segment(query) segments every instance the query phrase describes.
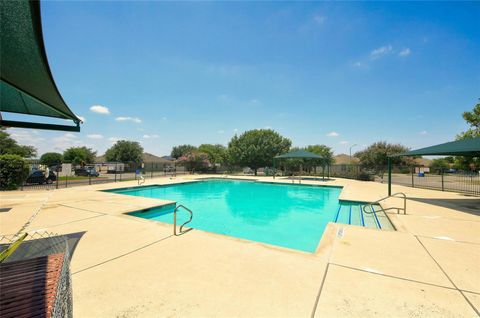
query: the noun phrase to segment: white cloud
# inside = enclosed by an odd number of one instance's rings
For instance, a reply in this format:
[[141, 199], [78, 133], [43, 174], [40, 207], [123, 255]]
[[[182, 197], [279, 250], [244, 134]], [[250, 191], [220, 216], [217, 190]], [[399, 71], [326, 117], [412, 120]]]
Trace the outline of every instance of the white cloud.
[[325, 23], [327, 19], [327, 17], [322, 15], [316, 14], [318, 15], [314, 15], [313, 19], [315, 23], [316, 23], [321, 25]]
[[221, 102], [227, 102], [231, 101], [232, 98], [227, 94], [222, 94], [217, 96], [217, 100]]
[[249, 100], [248, 103], [252, 105], [258, 105], [262, 103], [257, 99], [254, 98], [254, 99]]
[[8, 131], [11, 137], [21, 144], [37, 146], [39, 142], [45, 141], [46, 139], [42, 137], [40, 137], [38, 132], [34, 130], [29, 130], [17, 128], [9, 128]]
[[136, 123], [140, 123], [143, 121], [140, 118], [136, 117], [118, 117], [114, 120], [121, 122], [130, 121]]
[[422, 135], [426, 135], [429, 133], [425, 130], [424, 130], [419, 133]]
[[142, 138], [147, 139], [152, 139], [159, 138], [159, 135], [155, 134], [150, 134], [152, 135], [146, 134], [142, 136], [144, 137]]
[[77, 118], [79, 118], [84, 124], [86, 122], [86, 118], [82, 116], [80, 116], [76, 114]]
[[405, 57], [411, 54], [411, 50], [409, 48], [405, 48], [401, 50], [398, 55], [401, 57]]
[[348, 141], [340, 141], [339, 143], [343, 145], [345, 145], [349, 143]]
[[78, 139], [76, 135], [72, 133], [65, 133], [67, 134], [53, 138], [53, 147], [56, 151], [60, 151], [61, 152], [68, 148], [78, 146], [86, 146], [84, 142]]
[[224, 134], [225, 131], [223, 130], [219, 130], [218, 129], [217, 134]]
[[237, 133], [238, 131], [238, 129], [236, 128], [232, 130], [234, 131], [232, 132]]
[[103, 139], [103, 135], [99, 134], [88, 134], [87, 137], [91, 139]]
[[325, 136], [332, 137], [338, 137], [340, 134], [334, 131], [330, 132]]
[[106, 114], [110, 114], [110, 112], [108, 108], [104, 106], [100, 105], [94, 105], [90, 107], [90, 111], [95, 112], [93, 113]]
[[375, 49], [371, 51], [370, 56], [372, 59], [376, 59], [381, 57], [392, 52], [393, 50], [392, 46], [391, 45], [387, 45]]
[[107, 139], [112, 143], [115, 143], [120, 140], [122, 139], [118, 137], [111, 137]]
[[221, 76], [227, 76], [225, 77], [233, 76], [237, 76], [241, 71], [242, 67], [239, 65], [210, 65], [206, 67], [206, 70], [207, 74], [211, 74]]

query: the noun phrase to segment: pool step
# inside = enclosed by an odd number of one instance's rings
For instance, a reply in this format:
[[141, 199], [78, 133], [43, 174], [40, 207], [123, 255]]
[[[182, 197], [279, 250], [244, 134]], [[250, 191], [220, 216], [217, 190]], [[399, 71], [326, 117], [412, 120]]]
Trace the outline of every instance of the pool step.
[[367, 206], [365, 210], [366, 212], [362, 210], [363, 204], [357, 203], [341, 203], [338, 208], [333, 220], [334, 222], [338, 223], [355, 225], [378, 229], [387, 230], [395, 230], [393, 226], [384, 211], [379, 211], [380, 209], [378, 205], [372, 206], [376, 212], [370, 214], [371, 208]]

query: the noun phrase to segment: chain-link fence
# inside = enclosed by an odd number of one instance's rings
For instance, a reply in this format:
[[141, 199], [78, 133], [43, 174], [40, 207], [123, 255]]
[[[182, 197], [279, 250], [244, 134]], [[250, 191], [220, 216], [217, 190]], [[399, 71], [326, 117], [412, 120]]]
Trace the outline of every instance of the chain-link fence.
[[69, 237], [48, 232], [31, 232], [22, 237], [24, 241], [19, 241], [19, 235], [0, 235], [0, 254], [20, 242], [9, 257], [2, 260], [0, 264], [0, 287], [1, 291], [0, 304], [0, 316], [5, 317], [35, 316], [50, 317], [72, 317], [72, 290], [70, 270], [70, 258]]

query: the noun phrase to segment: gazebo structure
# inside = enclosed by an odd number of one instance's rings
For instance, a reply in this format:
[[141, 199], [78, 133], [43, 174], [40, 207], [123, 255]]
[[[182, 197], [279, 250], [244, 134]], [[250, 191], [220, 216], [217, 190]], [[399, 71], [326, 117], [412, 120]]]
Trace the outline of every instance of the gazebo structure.
[[391, 157], [408, 156], [417, 156], [426, 155], [435, 156], [439, 155], [450, 156], [457, 156], [480, 157], [480, 136], [475, 138], [466, 139], [455, 141], [449, 142], [428, 147], [410, 151], [405, 153], [397, 154], [389, 156], [388, 161], [388, 195], [391, 196], [391, 183], [392, 179], [391, 176], [392, 172]]
[[[323, 159], [323, 157], [314, 153], [303, 150], [296, 150], [298, 151], [294, 151], [280, 155], [276, 156], [273, 160], [273, 165], [275, 171], [276, 169], [276, 160], [287, 159]], [[274, 174], [274, 179], [275, 177], [275, 172]]]
[[[48, 62], [43, 39], [39, 1], [1, 1], [0, 10], [1, 19], [0, 38], [0, 54], [1, 58], [0, 79], [0, 126], [69, 131], [80, 131], [80, 120], [67, 106], [55, 84]], [[29, 121], [6, 120], [2, 117], [2, 113], [8, 113], [26, 115], [33, 115]], [[40, 122], [37, 116], [73, 121], [74, 125], [65, 125], [63, 120], [60, 124]]]

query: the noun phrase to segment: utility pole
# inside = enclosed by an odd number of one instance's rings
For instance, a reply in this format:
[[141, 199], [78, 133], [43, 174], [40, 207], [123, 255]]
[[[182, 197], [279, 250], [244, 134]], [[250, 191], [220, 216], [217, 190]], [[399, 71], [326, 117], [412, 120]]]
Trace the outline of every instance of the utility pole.
[[350, 163], [352, 162], [352, 148], [358, 145], [356, 144], [352, 144], [354, 145], [351, 145], [349, 149]]

